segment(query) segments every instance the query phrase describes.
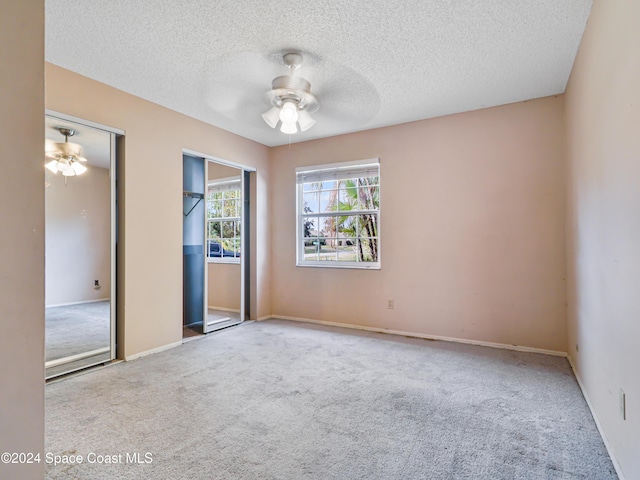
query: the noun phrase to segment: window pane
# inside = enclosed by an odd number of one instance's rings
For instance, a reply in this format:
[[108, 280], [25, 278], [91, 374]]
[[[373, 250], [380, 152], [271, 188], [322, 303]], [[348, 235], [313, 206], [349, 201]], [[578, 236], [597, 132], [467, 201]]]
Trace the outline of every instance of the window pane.
[[323, 217], [321, 220], [321, 227], [320, 237], [336, 237], [337, 218], [332, 216], [333, 217]]
[[304, 183], [303, 186], [303, 190], [305, 193], [308, 192], [317, 191], [319, 188], [319, 184], [315, 183]]
[[211, 201], [220, 200], [224, 197], [223, 196], [221, 192], [209, 191], [208, 194], [208, 200]]
[[208, 214], [208, 218], [220, 218], [222, 215], [222, 202], [220, 201], [213, 201], [209, 203]]
[[238, 200], [232, 199], [230, 200], [226, 200], [224, 201], [223, 212], [223, 218], [230, 218], [237, 217], [238, 204]]
[[338, 230], [343, 236], [348, 237], [355, 237], [358, 235], [357, 226], [357, 220], [356, 216], [345, 215], [338, 217]]
[[235, 232], [234, 223], [236, 222], [230, 221], [226, 221], [222, 222], [222, 237], [226, 239], [235, 237], [234, 236], [234, 230]]
[[220, 237], [221, 235], [221, 226], [219, 221], [211, 221], [213, 222], [209, 222], [209, 227], [208, 236], [209, 238]]
[[368, 186], [364, 187], [360, 187], [358, 190], [359, 209], [364, 210], [375, 210], [379, 209], [379, 186]]
[[341, 212], [344, 211], [349, 210], [349, 202], [350, 204], [346, 191], [347, 190], [343, 188], [337, 191], [337, 200], [336, 202], [337, 208], [336, 210]]
[[240, 257], [240, 254], [241, 242], [240, 238], [237, 238], [230, 241], [230, 249], [234, 252], [234, 256], [236, 257]]
[[236, 221], [235, 224], [235, 236], [239, 238], [241, 235], [241, 223], [240, 221]]
[[355, 262], [357, 261], [356, 240], [355, 238], [345, 238], [338, 240], [337, 255], [337, 261]]
[[371, 244], [378, 239], [364, 238], [359, 238], [356, 243], [357, 255], [357, 262], [377, 262], [377, 253], [373, 253], [377, 249]]
[[314, 217], [305, 217], [302, 219], [303, 223], [303, 234], [305, 238], [310, 238], [318, 236], [318, 218]]
[[305, 252], [304, 259], [306, 261], [316, 261], [317, 259], [317, 254], [313, 253], [308, 254], [306, 253]]
[[305, 193], [303, 197], [303, 213], [315, 213], [319, 212], [319, 195], [318, 191], [313, 193]]
[[208, 247], [207, 252], [207, 256], [210, 257], [220, 257], [221, 255], [222, 249], [222, 245], [220, 239], [210, 239], [207, 243]]
[[314, 241], [305, 241], [304, 246], [304, 260], [311, 261], [315, 261], [318, 259], [319, 245], [318, 241], [316, 240]]
[[326, 181], [322, 182], [321, 187], [322, 190], [333, 190], [337, 188], [337, 181], [333, 180], [335, 181]]
[[359, 236], [366, 237], [378, 237], [378, 214], [369, 214], [367, 215], [362, 215], [358, 216], [358, 220]]
[[378, 260], [377, 238], [366, 238], [364, 239], [358, 239], [358, 249], [363, 249], [358, 253], [359, 257], [359, 261], [370, 262], [377, 262]]
[[333, 212], [337, 210], [337, 198], [338, 190], [329, 190], [328, 191], [324, 191], [320, 193], [320, 211], [324, 213], [329, 212]]
[[345, 190], [346, 194], [348, 198], [353, 199], [357, 198], [356, 193], [358, 186], [358, 180], [355, 178], [351, 178], [346, 180], [342, 180], [340, 183], [340, 189]]
[[352, 211], [358, 209], [357, 198], [357, 189], [344, 188], [339, 190], [339, 195], [338, 210], [344, 212]]
[[344, 187], [346, 190], [346, 194], [350, 201], [354, 206], [358, 204], [356, 203], [357, 199], [357, 179], [352, 179], [344, 181]]
[[325, 239], [319, 239], [320, 246], [319, 249], [319, 261], [336, 261], [336, 248], [337, 240], [334, 238], [327, 238]]

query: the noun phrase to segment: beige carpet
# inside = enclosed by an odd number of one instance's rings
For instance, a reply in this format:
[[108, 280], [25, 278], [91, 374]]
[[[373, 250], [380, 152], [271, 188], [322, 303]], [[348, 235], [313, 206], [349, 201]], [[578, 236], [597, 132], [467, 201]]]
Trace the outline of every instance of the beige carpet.
[[[46, 450], [56, 455], [83, 455], [84, 463], [47, 466], [47, 479], [175, 479], [321, 479], [488, 479], [616, 479], [615, 471], [565, 358], [408, 338], [273, 320], [234, 327], [160, 353], [46, 386]], [[116, 464], [86, 461], [106, 454]]]
[[45, 309], [45, 331], [46, 361], [54, 360], [88, 352], [110, 346], [110, 301], [101, 301], [99, 302], [87, 303], [56, 307], [49, 307]]

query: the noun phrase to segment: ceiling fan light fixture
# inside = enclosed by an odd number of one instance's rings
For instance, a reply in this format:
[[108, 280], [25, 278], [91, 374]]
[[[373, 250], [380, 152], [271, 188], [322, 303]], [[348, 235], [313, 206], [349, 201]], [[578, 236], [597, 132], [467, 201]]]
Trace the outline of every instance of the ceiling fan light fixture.
[[266, 112], [262, 114], [262, 118], [270, 127], [275, 129], [280, 122], [280, 131], [287, 134], [295, 134], [299, 131], [305, 131], [312, 127], [317, 122], [309, 115], [319, 108], [317, 98], [310, 92], [311, 84], [304, 78], [294, 75], [302, 63], [303, 59], [302, 55], [298, 53], [286, 53], [283, 58], [283, 62], [290, 70], [290, 74], [277, 77], [272, 81], [272, 89], [268, 93], [272, 107]]
[[59, 170], [57, 166], [58, 164], [58, 160], [51, 160], [51, 161], [45, 164], [45, 167], [55, 174], [58, 173]]
[[87, 167], [78, 162], [73, 162], [71, 165], [72, 170], [74, 171], [75, 175], [80, 175], [86, 172], [87, 171]]
[[272, 128], [276, 128], [277, 124], [279, 120], [280, 110], [278, 107], [274, 106], [266, 112], [262, 114], [262, 117], [267, 124]]
[[295, 122], [293, 123], [284, 123], [284, 121], [281, 125], [280, 130], [282, 133], [289, 134], [294, 134], [298, 132], [297, 126]]
[[279, 113], [279, 118], [283, 124], [295, 124], [298, 120], [299, 116], [297, 107], [292, 100], [288, 100], [284, 102], [284, 103]]
[[316, 120], [312, 118], [312, 116], [305, 110], [300, 110], [298, 113], [299, 116], [298, 121], [301, 131], [304, 132], [311, 128], [312, 126], [316, 124]]
[[56, 174], [60, 172], [64, 176], [71, 176], [80, 175], [86, 172], [87, 168], [79, 162], [87, 162], [85, 158], [80, 156], [82, 152], [82, 147], [74, 143], [68, 142], [68, 137], [75, 134], [74, 129], [62, 128], [58, 128], [61, 134], [65, 136], [65, 143], [53, 143], [54, 148], [45, 152], [45, 157], [53, 159], [44, 166], [53, 173]]
[[67, 172], [72, 172], [73, 170], [72, 169], [69, 161], [65, 159], [61, 160], [59, 160], [57, 166], [58, 171], [64, 174]]

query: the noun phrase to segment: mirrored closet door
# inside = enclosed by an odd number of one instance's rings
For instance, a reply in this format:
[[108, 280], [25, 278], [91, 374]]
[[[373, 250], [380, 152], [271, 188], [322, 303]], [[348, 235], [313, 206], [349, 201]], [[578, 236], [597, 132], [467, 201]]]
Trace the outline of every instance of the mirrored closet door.
[[211, 160], [207, 163], [206, 218], [207, 295], [207, 332], [245, 321], [247, 313], [243, 307], [242, 268], [246, 261], [243, 257], [244, 250], [243, 237], [243, 204], [246, 197], [243, 193], [243, 170], [239, 168]]
[[115, 133], [74, 121], [63, 115], [50, 114], [45, 117], [45, 282], [45, 359], [46, 377], [50, 378], [115, 359], [115, 157]]

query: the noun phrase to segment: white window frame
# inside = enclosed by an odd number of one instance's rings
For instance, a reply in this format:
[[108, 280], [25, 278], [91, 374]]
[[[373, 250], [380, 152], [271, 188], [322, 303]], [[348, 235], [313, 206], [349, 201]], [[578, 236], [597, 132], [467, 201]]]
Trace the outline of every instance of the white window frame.
[[[378, 157], [368, 159], [346, 162], [300, 167], [296, 168], [296, 266], [303, 267], [338, 268], [379, 270], [381, 267], [381, 189], [380, 162]], [[377, 262], [346, 262], [334, 260], [305, 260], [304, 219], [311, 217], [337, 217], [345, 214], [335, 213], [304, 213], [304, 183], [310, 183], [308, 179], [329, 179], [332, 174], [335, 179], [344, 179], [354, 172], [363, 172], [361, 171], [377, 172], [362, 176], [377, 176], [379, 180], [379, 208], [375, 210], [357, 210], [352, 212], [354, 216], [376, 213], [378, 218], [377, 229], [377, 247], [378, 257]]]
[[[207, 212], [206, 221], [206, 256], [208, 263], [240, 264], [241, 257], [209, 257], [209, 250], [209, 223], [212, 222], [221, 222], [228, 221], [241, 222], [242, 196], [242, 184], [240, 176], [233, 176], [235, 177], [222, 178], [208, 181], [206, 195], [207, 208], [204, 210]], [[209, 193], [213, 187], [220, 187], [220, 191], [229, 190], [227, 191], [236, 190], [241, 193], [238, 198], [240, 211], [240, 215], [236, 217], [223, 217], [209, 218], [208, 213]], [[237, 188], [224, 188], [227, 186], [237, 185]], [[242, 237], [240, 237], [240, 244], [242, 244]], [[224, 249], [224, 247], [221, 243], [221, 248]]]

